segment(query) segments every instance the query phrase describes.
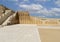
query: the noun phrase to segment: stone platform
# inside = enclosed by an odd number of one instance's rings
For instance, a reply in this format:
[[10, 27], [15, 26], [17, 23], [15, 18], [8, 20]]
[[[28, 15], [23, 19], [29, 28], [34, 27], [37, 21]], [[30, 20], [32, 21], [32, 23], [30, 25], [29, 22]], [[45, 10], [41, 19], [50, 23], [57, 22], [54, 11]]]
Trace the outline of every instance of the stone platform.
[[7, 26], [0, 28], [0, 42], [41, 42], [40, 39], [40, 38], [37, 27], [36, 25], [25, 25], [21, 24], [20, 26], [20, 24], [18, 25]]

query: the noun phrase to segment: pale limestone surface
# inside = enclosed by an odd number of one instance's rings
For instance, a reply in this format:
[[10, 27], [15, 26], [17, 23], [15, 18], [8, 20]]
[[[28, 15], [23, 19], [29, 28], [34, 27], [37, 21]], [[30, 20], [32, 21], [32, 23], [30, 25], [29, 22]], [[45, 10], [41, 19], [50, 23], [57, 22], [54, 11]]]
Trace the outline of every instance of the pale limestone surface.
[[6, 26], [2, 28], [0, 28], [0, 42], [41, 42], [39, 36], [40, 38], [37, 27], [36, 25], [31, 25], [27, 24], [29, 25], [24, 24], [26, 25], [20, 24], [22, 25], [18, 25]]

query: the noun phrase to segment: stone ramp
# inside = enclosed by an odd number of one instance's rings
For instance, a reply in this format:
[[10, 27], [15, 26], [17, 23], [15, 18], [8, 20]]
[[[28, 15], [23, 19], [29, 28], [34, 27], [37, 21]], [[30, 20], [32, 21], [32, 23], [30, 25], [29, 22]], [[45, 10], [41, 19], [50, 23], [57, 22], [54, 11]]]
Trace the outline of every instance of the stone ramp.
[[0, 17], [1, 17], [0, 20], [0, 25], [10, 16], [14, 13], [10, 10], [5, 10], [6, 12], [1, 16]]
[[36, 25], [28, 25], [24, 24], [26, 25], [21, 24], [20, 26], [20, 24], [18, 25], [6, 26], [7, 27], [0, 28], [0, 42], [41, 42], [40, 39], [40, 38], [37, 27]]

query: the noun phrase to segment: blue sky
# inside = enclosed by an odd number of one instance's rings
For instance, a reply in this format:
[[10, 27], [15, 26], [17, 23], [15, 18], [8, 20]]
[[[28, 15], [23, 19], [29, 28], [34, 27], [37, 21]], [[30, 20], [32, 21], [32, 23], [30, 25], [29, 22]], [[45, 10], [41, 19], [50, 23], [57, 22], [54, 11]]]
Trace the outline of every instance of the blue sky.
[[2, 4], [7, 7], [15, 11], [19, 11], [18, 10], [23, 11], [27, 11], [31, 14], [29, 15], [41, 17], [52, 18], [60, 18], [60, 0], [0, 0], [0, 4]]

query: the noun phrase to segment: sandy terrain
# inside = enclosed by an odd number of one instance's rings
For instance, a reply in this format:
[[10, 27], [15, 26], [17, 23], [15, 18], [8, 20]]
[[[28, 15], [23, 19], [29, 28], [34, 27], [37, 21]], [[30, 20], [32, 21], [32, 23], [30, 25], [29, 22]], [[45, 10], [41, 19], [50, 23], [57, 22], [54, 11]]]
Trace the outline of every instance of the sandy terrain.
[[60, 29], [40, 29], [39, 27], [38, 31], [39, 29], [39, 33], [41, 38], [41, 42], [60, 42]]

